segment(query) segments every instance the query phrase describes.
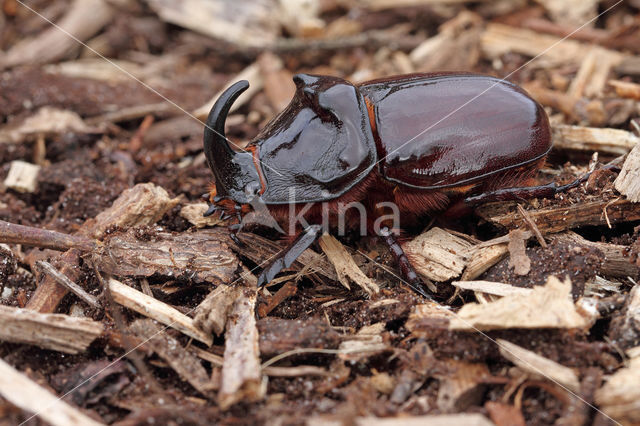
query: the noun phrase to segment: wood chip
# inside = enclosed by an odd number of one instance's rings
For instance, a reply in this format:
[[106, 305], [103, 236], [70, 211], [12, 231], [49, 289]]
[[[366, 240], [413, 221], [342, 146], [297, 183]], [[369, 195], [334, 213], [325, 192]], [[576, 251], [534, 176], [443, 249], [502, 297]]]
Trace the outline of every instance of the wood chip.
[[278, 17], [279, 10], [277, 2], [270, 0], [256, 0], [248, 3], [242, 2], [230, 2], [223, 0], [184, 0], [180, 2], [175, 2], [171, 0], [147, 0], [148, 4], [164, 21], [187, 28], [196, 32], [235, 44], [245, 48], [258, 48], [263, 47], [274, 42], [280, 29]]
[[605, 412], [606, 414], [623, 423], [636, 424], [640, 421], [640, 388], [637, 383], [640, 383], [640, 358], [632, 358], [626, 368], [622, 368], [612, 375], [602, 387], [596, 391], [595, 400], [601, 410]]
[[506, 296], [518, 294], [523, 295], [529, 295], [533, 290], [528, 288], [517, 287], [509, 284], [487, 281], [452, 281], [452, 285], [465, 290], [469, 290], [499, 296]]
[[586, 127], [557, 124], [552, 126], [553, 142], [555, 149], [564, 149], [590, 151], [598, 151], [604, 153], [616, 155], [622, 155], [627, 153], [640, 142], [640, 137], [635, 136], [633, 133], [619, 129]]
[[101, 271], [114, 275], [144, 277], [155, 275], [174, 277], [186, 275], [198, 282], [208, 282], [218, 284], [231, 282], [236, 272], [239, 262], [237, 258], [225, 242], [228, 238], [226, 230], [213, 229], [196, 232], [176, 234], [161, 232], [155, 233], [151, 241], [137, 239], [135, 230], [130, 230], [124, 234], [114, 234], [105, 240], [105, 245], [99, 248], [93, 258], [99, 259], [98, 265]]
[[[610, 200], [604, 200], [595, 196], [587, 196], [583, 202], [574, 204], [568, 207], [550, 207], [527, 211], [543, 234], [555, 233], [587, 225], [606, 225], [622, 222], [629, 222], [640, 220], [640, 204], [635, 204], [628, 200], [622, 198]], [[513, 229], [527, 226], [521, 216], [517, 211], [514, 203], [492, 203], [477, 208], [476, 212], [483, 218], [488, 221], [499, 224], [508, 229]]]
[[363, 273], [357, 265], [349, 253], [339, 241], [329, 234], [323, 234], [319, 240], [319, 244], [329, 260], [333, 265], [337, 274], [339, 282], [343, 284], [348, 289], [350, 289], [349, 280], [354, 282], [370, 295], [379, 292], [379, 288], [377, 284]]
[[508, 249], [510, 254], [509, 267], [514, 269], [514, 274], [523, 276], [528, 274], [531, 268], [531, 262], [526, 253], [526, 245], [527, 239], [523, 231], [519, 229], [516, 229], [509, 232], [509, 238]]
[[448, 280], [460, 276], [467, 263], [467, 258], [469, 254], [469, 250], [473, 245], [468, 241], [450, 233], [440, 228], [435, 227], [402, 245], [403, 249], [411, 261], [417, 272], [422, 275], [433, 281], [440, 282]]
[[[482, 36], [481, 43], [484, 54], [490, 58], [498, 58], [504, 54], [512, 52], [534, 57], [541, 56], [536, 59], [537, 66], [549, 66], [570, 63], [581, 63], [592, 47], [577, 41], [544, 34], [540, 34], [534, 31], [496, 23], [490, 23]], [[626, 56], [613, 50], [605, 50], [617, 66]]]
[[0, 143], [19, 143], [28, 138], [38, 135], [53, 135], [62, 134], [67, 132], [80, 133], [98, 133], [101, 131], [97, 128], [88, 126], [77, 113], [69, 110], [63, 110], [50, 107], [42, 107], [34, 114], [16, 123], [9, 124], [0, 128]]
[[19, 160], [15, 160], [11, 162], [8, 174], [4, 181], [5, 188], [6, 187], [22, 193], [32, 193], [36, 191], [37, 187], [37, 180], [40, 169], [40, 166], [22, 161]]
[[84, 42], [94, 35], [110, 22], [114, 15], [112, 10], [107, 1], [101, 0], [74, 0], [69, 7], [65, 15], [56, 23], [57, 27], [48, 28], [32, 39], [27, 38], [13, 45], [7, 52], [3, 62], [5, 67], [11, 67], [22, 64], [45, 63], [54, 62], [65, 57], [71, 53], [76, 52], [79, 46], [77, 41]]
[[489, 416], [496, 426], [526, 426], [525, 420], [520, 409], [515, 406], [492, 401], [487, 401], [484, 406], [488, 412]]
[[640, 100], [640, 84], [625, 81], [617, 80], [611, 80], [607, 82], [615, 89], [617, 95], [624, 98], [628, 98], [638, 100]]
[[501, 355], [522, 369], [537, 376], [541, 376], [554, 382], [558, 383], [574, 392], [580, 392], [580, 382], [578, 377], [572, 369], [555, 362], [517, 345], [502, 339], [496, 339]]
[[110, 292], [115, 302], [142, 315], [155, 320], [182, 333], [210, 346], [213, 340], [212, 335], [206, 333], [194, 325], [194, 320], [167, 304], [149, 296], [122, 283], [112, 278], [108, 282]]
[[360, 418], [356, 418], [355, 424], [359, 426], [448, 426], [452, 425], [461, 426], [493, 426], [493, 423], [484, 416], [480, 414], [475, 414], [464, 413], [460, 414], [448, 414], [432, 415], [412, 417], [380, 418], [372, 417]]
[[145, 341], [144, 346], [151, 349], [161, 358], [183, 379], [204, 395], [209, 397], [213, 396], [211, 392], [217, 388], [217, 384], [213, 382], [198, 357], [189, 350], [183, 347], [178, 340], [168, 335], [158, 323], [148, 319], [138, 319], [131, 324], [129, 328], [136, 336]]
[[640, 143], [637, 143], [629, 154], [626, 159], [619, 174], [614, 183], [615, 188], [629, 200], [635, 203], [640, 202]]
[[79, 318], [61, 314], [41, 314], [30, 310], [10, 307], [0, 305], [0, 340], [4, 341], [29, 344], [52, 350], [73, 354], [83, 352], [98, 337], [102, 334], [104, 328], [102, 323], [85, 318]]
[[91, 226], [91, 223], [95, 223], [93, 230], [93, 236], [98, 239], [103, 235], [107, 228], [118, 227], [125, 229], [135, 226], [151, 225], [158, 221], [164, 214], [179, 203], [179, 198], [170, 198], [166, 190], [152, 183], [145, 183], [143, 184], [138, 184], [132, 188], [125, 190], [116, 200], [110, 208], [97, 215], [96, 218], [86, 222], [84, 226]]
[[484, 386], [482, 386], [482, 381], [490, 376], [487, 365], [478, 363], [471, 363], [454, 360], [447, 360], [442, 365], [443, 373], [437, 373], [433, 376], [439, 380], [439, 384], [437, 402], [438, 409], [445, 413], [450, 412], [463, 411], [472, 405], [476, 405], [480, 402], [484, 392]]
[[324, 319], [315, 318], [291, 320], [279, 318], [267, 317], [258, 321], [260, 349], [261, 354], [266, 357], [272, 357], [293, 350], [300, 348], [333, 349], [337, 348], [341, 341], [340, 336]]
[[0, 358], [0, 395], [8, 401], [27, 412], [35, 414], [48, 423], [55, 426], [98, 426], [104, 424], [89, 417], [60, 398], [33, 381], [24, 374], [20, 372]]
[[255, 307], [257, 295], [257, 279], [245, 268], [242, 273], [246, 283], [242, 293], [235, 302], [231, 310], [225, 336], [225, 348], [220, 391], [218, 397], [218, 403], [224, 411], [237, 402], [253, 402], [261, 400], [265, 396], [266, 389], [263, 385], [258, 338], [255, 316]]
[[208, 209], [208, 203], [192, 203], [190, 204], [185, 204], [180, 211], [180, 216], [182, 217], [198, 228], [201, 228], [209, 226], [215, 226], [224, 223], [224, 221], [220, 220], [219, 215], [215, 214], [205, 217], [204, 214]]
[[453, 319], [449, 322], [449, 329], [473, 331], [478, 330], [492, 330], [516, 328], [570, 328], [584, 329], [589, 327], [592, 323], [593, 318], [581, 316], [571, 299], [571, 283], [568, 279], [563, 282], [552, 276], [550, 276], [545, 286], [535, 286], [529, 295], [510, 295], [486, 304], [469, 303], [464, 305]]
[[572, 27], [578, 27], [583, 26], [597, 16], [599, 0], [565, 0], [560, 2], [552, 0], [535, 0], [540, 4], [548, 11], [553, 21], [565, 24]]
[[231, 309], [242, 292], [242, 287], [232, 287], [227, 285], [221, 284], [216, 289], [209, 293], [205, 299], [198, 306], [195, 311], [194, 324], [208, 334], [214, 333], [219, 336], [223, 333]]
[[604, 261], [600, 271], [601, 274], [610, 277], [626, 279], [628, 277], [635, 277], [640, 272], [640, 268], [636, 264], [632, 262], [628, 254], [628, 246], [608, 243], [596, 242], [587, 240], [575, 232], [570, 231], [565, 233], [557, 234], [553, 238], [562, 241], [569, 241], [574, 243], [578, 246], [593, 248], [600, 250], [604, 255]]
[[476, 246], [471, 249], [470, 250], [466, 267], [460, 279], [467, 282], [478, 277], [505, 257], [509, 253], [507, 242], [488, 246]]

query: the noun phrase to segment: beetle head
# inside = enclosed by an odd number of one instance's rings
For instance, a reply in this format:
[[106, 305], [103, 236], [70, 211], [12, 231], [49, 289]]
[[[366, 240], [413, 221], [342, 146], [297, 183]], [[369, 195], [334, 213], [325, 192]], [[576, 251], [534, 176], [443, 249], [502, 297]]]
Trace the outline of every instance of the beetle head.
[[233, 102], [250, 86], [245, 79], [230, 86], [218, 99], [209, 113], [204, 132], [204, 152], [209, 166], [214, 174], [216, 183], [216, 195], [221, 199], [230, 199], [240, 204], [248, 204], [261, 189], [259, 174], [253, 160], [253, 153], [245, 151], [234, 152], [231, 148], [225, 135], [224, 127], [227, 115]]

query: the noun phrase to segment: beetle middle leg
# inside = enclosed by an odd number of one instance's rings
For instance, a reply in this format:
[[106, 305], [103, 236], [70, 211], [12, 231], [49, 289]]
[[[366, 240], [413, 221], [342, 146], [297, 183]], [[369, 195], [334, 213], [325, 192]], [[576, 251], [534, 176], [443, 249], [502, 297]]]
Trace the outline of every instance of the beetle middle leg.
[[400, 269], [403, 281], [415, 292], [429, 300], [434, 300], [433, 295], [427, 288], [421, 278], [420, 278], [411, 264], [409, 259], [391, 231], [386, 226], [380, 230], [379, 235], [387, 245], [399, 268]]
[[258, 288], [271, 281], [279, 273], [284, 269], [290, 267], [300, 255], [316, 241], [320, 234], [322, 227], [321, 225], [310, 225], [297, 236], [287, 247], [277, 254], [275, 258], [264, 267], [258, 278]]

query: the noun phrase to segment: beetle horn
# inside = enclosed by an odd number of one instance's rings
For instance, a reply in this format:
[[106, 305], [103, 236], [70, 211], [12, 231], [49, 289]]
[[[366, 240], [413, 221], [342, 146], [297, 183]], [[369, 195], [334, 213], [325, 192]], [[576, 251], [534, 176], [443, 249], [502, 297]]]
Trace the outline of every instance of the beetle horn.
[[205, 127], [204, 134], [204, 152], [209, 166], [216, 177], [216, 181], [219, 181], [218, 176], [219, 171], [227, 169], [233, 158], [236, 154], [231, 148], [225, 135], [225, 122], [230, 109], [234, 101], [250, 86], [247, 80], [242, 80], [235, 83], [222, 93], [215, 103], [208, 116]]

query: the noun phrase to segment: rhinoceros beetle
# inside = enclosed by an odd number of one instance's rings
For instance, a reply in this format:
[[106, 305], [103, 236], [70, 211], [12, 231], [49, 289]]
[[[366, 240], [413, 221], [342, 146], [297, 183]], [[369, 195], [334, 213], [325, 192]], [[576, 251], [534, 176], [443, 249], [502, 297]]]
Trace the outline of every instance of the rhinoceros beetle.
[[[543, 164], [552, 144], [548, 118], [543, 108], [518, 86], [493, 77], [467, 73], [437, 73], [400, 76], [353, 84], [341, 78], [302, 74], [293, 77], [297, 89], [291, 103], [268, 124], [243, 151], [233, 151], [226, 140], [224, 124], [231, 105], [248, 86], [246, 80], [235, 83], [220, 96], [210, 112], [204, 134], [204, 153], [215, 178], [208, 215], [219, 209], [226, 213], [247, 213], [249, 204], [256, 200], [264, 204], [278, 223], [286, 221], [292, 211], [304, 218], [308, 226], [296, 230], [292, 236], [298, 235], [277, 259], [264, 268], [259, 278], [260, 285], [269, 281], [314, 242], [319, 232], [323, 204], [334, 220], [343, 211], [340, 207], [357, 201], [367, 207], [367, 227], [386, 213], [376, 207], [383, 202], [392, 202], [402, 214], [402, 225], [419, 223], [420, 219], [436, 213], [450, 216], [471, 210], [469, 206], [489, 201], [545, 197], [578, 185], [583, 179], [558, 188], [555, 184], [533, 187], [527, 185]], [[387, 226], [375, 231], [388, 244], [404, 278], [413, 290], [426, 297], [431, 296]], [[346, 221], [356, 227], [359, 220], [349, 217]]]

